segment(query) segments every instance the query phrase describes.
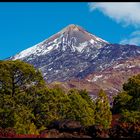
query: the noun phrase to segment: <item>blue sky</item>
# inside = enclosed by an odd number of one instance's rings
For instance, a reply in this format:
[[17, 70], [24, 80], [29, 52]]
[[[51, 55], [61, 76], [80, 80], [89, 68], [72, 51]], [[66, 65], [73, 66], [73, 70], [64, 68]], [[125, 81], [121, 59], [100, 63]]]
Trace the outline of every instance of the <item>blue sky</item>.
[[[140, 19], [139, 15], [135, 14], [134, 12], [130, 13], [130, 10], [136, 10], [140, 12], [140, 5], [137, 3], [126, 6], [126, 10], [124, 10], [123, 4], [119, 5], [116, 5], [116, 9], [113, 7], [112, 3], [98, 3], [76, 2], [17, 2], [8, 2], [2, 3], [1, 1], [0, 6], [0, 59], [4, 59], [11, 56], [44, 40], [56, 33], [65, 27], [70, 24], [76, 24], [81, 26], [93, 34], [109, 42], [114, 43], [121, 43], [125, 44], [130, 43], [139, 45], [140, 33], [139, 28], [140, 23]], [[120, 11], [117, 7], [120, 7]]]

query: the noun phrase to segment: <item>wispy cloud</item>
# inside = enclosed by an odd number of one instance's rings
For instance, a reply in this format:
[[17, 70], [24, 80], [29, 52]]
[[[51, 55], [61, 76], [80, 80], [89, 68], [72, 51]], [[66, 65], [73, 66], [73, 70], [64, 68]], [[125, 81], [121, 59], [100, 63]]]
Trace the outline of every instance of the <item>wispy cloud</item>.
[[127, 38], [121, 40], [120, 43], [121, 44], [129, 44], [136, 45], [140, 46], [140, 31], [134, 31], [136, 32], [132, 32], [132, 34]]
[[100, 11], [105, 15], [109, 17], [119, 23], [123, 23], [125, 25], [130, 25], [139, 26], [140, 24], [140, 3], [136, 2], [107, 2], [108, 3], [104, 2], [92, 2], [94, 3], [89, 3], [89, 6], [91, 11], [95, 10], [99, 10]]
[[89, 3], [90, 12], [91, 11], [98, 10], [104, 14], [105, 15], [112, 19], [118, 23], [120, 23], [124, 26], [127, 27], [128, 25], [132, 25], [136, 31], [132, 32], [127, 38], [123, 38], [120, 42], [122, 44], [127, 44], [140, 45], [140, 3], [136, 2], [106, 2], [92, 2], [94, 3]]

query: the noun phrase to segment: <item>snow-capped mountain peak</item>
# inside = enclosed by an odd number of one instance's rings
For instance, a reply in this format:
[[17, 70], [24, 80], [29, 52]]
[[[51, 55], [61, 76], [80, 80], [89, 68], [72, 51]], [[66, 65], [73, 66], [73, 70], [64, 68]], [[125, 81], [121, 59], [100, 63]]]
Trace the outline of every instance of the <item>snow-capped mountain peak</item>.
[[58, 50], [65, 51], [70, 50], [73, 52], [77, 51], [75, 52], [81, 53], [84, 51], [88, 51], [88, 52], [93, 48], [100, 48], [106, 45], [106, 44], [110, 44], [108, 42], [94, 35], [93, 35], [85, 30], [81, 27], [77, 25], [73, 24], [70, 24], [59, 32], [45, 40], [32, 47], [29, 48], [19, 53], [13, 57], [11, 58], [15, 60], [18, 59], [24, 59], [28, 57], [28, 59], [33, 59], [31, 58], [35, 57], [48, 54], [49, 53], [54, 50]]
[[63, 29], [62, 28], [61, 33], [65, 33], [63, 32], [68, 31], [72, 30], [73, 32], [73, 30], [78, 31], [80, 30], [80, 27], [79, 26], [74, 24], [71, 24], [69, 25]]

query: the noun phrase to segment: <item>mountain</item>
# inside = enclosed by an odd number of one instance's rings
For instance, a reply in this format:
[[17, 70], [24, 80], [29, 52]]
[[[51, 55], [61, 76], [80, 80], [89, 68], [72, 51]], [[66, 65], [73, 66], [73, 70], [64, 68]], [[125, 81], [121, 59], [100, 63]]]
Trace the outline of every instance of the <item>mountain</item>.
[[101, 88], [105, 89], [109, 94], [116, 94], [121, 88], [122, 83], [126, 81], [129, 77], [139, 72], [140, 68], [139, 61], [140, 51], [140, 47], [134, 45], [130, 45], [112, 44], [90, 33], [81, 27], [77, 25], [71, 24], [63, 29], [59, 32], [47, 39], [38, 44], [19, 53], [14, 56], [10, 57], [11, 60], [15, 60], [19, 59], [34, 65], [36, 68], [40, 69], [43, 75], [45, 80], [49, 83], [54, 83], [58, 81], [66, 88], [76, 87], [77, 88], [87, 88], [91, 95], [97, 94], [98, 90]]
[[122, 86], [124, 82], [127, 82], [128, 78], [132, 77], [133, 75], [138, 74], [140, 73], [140, 56], [134, 58], [132, 57], [128, 58], [130, 59], [121, 60], [116, 62], [112, 65], [101, 71], [96, 71], [87, 75], [88, 76], [84, 78], [79, 80], [78, 78], [72, 79], [65, 82], [52, 82], [50, 85], [50, 87], [52, 87], [57, 84], [58, 84], [66, 91], [71, 88], [82, 89], [86, 89], [89, 93], [89, 94], [93, 99], [96, 98], [97, 95], [100, 89], [104, 89], [108, 95], [108, 96], [112, 101], [112, 97], [119, 93], [121, 90], [122, 92]]
[[96, 56], [98, 49], [103, 47], [107, 44], [109, 44], [108, 42], [97, 37], [91, 34], [82, 28], [76, 25], [72, 24], [62, 30], [48, 39], [32, 47], [27, 49], [12, 57], [10, 58], [13, 60], [20, 59], [34, 65], [35, 67], [40, 69], [42, 72], [44, 77], [49, 83], [55, 81], [65, 81], [77, 75], [81, 69], [86, 69], [90, 63], [88, 60], [91, 57]]

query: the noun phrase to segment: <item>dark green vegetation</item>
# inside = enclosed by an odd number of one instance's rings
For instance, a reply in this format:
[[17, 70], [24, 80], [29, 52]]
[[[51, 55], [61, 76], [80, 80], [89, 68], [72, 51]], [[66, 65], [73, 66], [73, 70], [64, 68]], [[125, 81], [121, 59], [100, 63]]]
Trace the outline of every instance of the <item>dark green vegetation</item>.
[[[72, 89], [65, 93], [59, 86], [56, 86], [52, 89], [48, 88], [40, 72], [33, 67], [33, 66], [21, 61], [17, 60], [15, 61], [0, 61], [0, 126], [2, 129], [13, 128], [17, 134], [39, 134], [43, 130], [47, 129], [50, 124], [55, 121], [71, 120], [80, 122], [82, 126], [87, 127], [95, 125], [101, 126], [105, 131], [111, 127], [112, 115], [110, 105], [107, 97], [104, 91], [100, 90], [98, 97], [94, 102], [91, 98], [86, 90], [80, 90]], [[112, 109], [112, 113], [118, 113], [122, 115], [121, 120], [119, 120], [123, 122], [140, 123], [140, 74], [129, 79], [128, 82], [123, 85], [124, 90], [115, 97], [114, 101], [114, 105]]]
[[95, 120], [96, 124], [103, 125], [104, 128], [108, 128], [108, 127], [110, 124], [112, 120], [112, 114], [110, 110], [109, 100], [108, 99], [104, 91], [102, 89], [99, 93], [99, 96], [96, 102], [95, 109]]
[[[44, 129], [53, 121], [58, 120], [69, 119], [79, 121], [83, 126], [92, 125], [98, 123], [106, 127], [109, 127], [111, 122], [111, 114], [108, 101], [105, 93], [100, 92], [98, 102], [93, 102], [91, 98], [90, 98], [85, 90], [79, 91], [75, 89], [71, 90], [66, 94], [62, 89], [57, 86], [52, 89], [47, 88], [47, 86], [44, 81], [42, 77], [40, 72], [36, 70], [33, 66], [21, 61], [17, 60], [15, 61], [1, 61], [0, 64], [0, 127], [5, 128], [14, 128], [18, 134], [38, 134], [40, 130]], [[103, 108], [106, 109], [106, 115], [102, 110]], [[103, 98], [104, 103], [100, 102]], [[104, 122], [105, 119], [105, 124]], [[96, 121], [95, 120], [96, 117]]]
[[113, 111], [115, 113], [119, 113], [123, 116], [121, 117], [122, 121], [132, 123], [140, 123], [140, 74], [137, 75], [132, 77], [133, 78], [128, 79], [128, 82], [126, 83], [124, 83], [123, 87], [123, 91], [116, 96], [114, 100]]

